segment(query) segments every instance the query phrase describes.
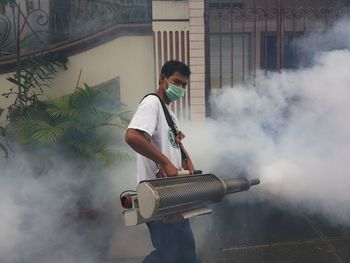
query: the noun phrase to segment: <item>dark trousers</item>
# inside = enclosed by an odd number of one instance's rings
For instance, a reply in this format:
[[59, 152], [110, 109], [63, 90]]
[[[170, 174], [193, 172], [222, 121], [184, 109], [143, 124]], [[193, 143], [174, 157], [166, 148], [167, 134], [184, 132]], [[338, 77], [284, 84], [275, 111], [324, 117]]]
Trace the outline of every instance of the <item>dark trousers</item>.
[[196, 259], [195, 246], [194, 239], [190, 224], [188, 220], [182, 222], [169, 224], [165, 224], [161, 221], [155, 221], [146, 223], [149, 229], [151, 237], [152, 243], [155, 249], [143, 260], [143, 263], [195, 263]]

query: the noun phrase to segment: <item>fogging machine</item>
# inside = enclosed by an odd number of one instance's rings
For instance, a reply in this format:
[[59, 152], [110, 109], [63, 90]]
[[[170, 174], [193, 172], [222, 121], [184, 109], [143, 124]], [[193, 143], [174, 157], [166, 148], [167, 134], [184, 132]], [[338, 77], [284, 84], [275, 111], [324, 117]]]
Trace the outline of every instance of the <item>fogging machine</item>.
[[179, 171], [178, 176], [158, 179], [141, 181], [138, 185], [136, 191], [125, 191], [120, 195], [122, 207], [126, 209], [122, 213], [125, 226], [132, 226], [155, 220], [161, 220], [171, 215], [176, 214], [180, 215], [184, 220], [192, 217], [211, 213], [213, 211], [205, 204], [221, 201], [225, 195], [249, 190], [251, 186], [260, 184], [260, 179], [251, 179], [243, 177], [233, 179], [223, 180], [212, 174], [204, 174], [200, 171], [196, 171], [194, 175], [190, 175], [189, 171]]

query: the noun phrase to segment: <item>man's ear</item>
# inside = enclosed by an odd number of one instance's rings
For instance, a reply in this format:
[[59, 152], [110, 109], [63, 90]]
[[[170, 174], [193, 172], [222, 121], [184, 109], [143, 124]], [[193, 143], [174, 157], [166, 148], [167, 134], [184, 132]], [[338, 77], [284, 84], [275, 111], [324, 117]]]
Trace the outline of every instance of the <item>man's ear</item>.
[[161, 74], [159, 80], [159, 85], [163, 82], [166, 77], [164, 74]]

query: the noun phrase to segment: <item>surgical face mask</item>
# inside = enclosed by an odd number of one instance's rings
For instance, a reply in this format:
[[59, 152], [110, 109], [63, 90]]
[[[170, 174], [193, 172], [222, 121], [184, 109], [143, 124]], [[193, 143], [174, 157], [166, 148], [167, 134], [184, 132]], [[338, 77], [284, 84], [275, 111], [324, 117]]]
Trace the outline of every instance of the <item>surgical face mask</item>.
[[174, 101], [182, 98], [185, 94], [185, 89], [184, 89], [173, 84], [168, 81], [168, 88], [166, 90], [166, 94], [168, 98], [170, 101]]

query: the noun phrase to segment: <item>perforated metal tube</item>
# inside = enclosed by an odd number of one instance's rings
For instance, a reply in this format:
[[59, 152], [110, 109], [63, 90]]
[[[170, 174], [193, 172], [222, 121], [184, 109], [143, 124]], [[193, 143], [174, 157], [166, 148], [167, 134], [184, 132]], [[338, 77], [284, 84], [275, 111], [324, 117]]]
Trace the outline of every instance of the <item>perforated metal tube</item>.
[[[208, 200], [219, 201], [223, 196], [225, 192], [225, 189], [222, 183], [218, 178], [211, 174], [207, 175], [186, 177], [180, 177], [171, 179], [166, 182], [166, 187], [165, 185], [161, 185], [157, 182], [151, 183], [155, 190], [157, 190], [160, 198], [159, 208], [162, 208], [175, 205], [180, 203], [182, 204], [191, 202], [196, 201], [203, 201]], [[160, 183], [164, 183], [161, 180]]]
[[144, 181], [140, 182], [137, 188], [137, 193], [140, 211], [140, 214], [147, 219], [155, 216], [166, 211], [177, 211], [185, 208], [191, 206], [201, 205], [206, 202], [219, 202], [226, 194], [248, 190], [251, 186], [251, 182], [258, 184], [259, 179], [250, 180], [246, 178], [238, 178], [224, 181], [212, 174], [204, 174], [206, 175], [194, 176], [182, 176], [169, 178]]

